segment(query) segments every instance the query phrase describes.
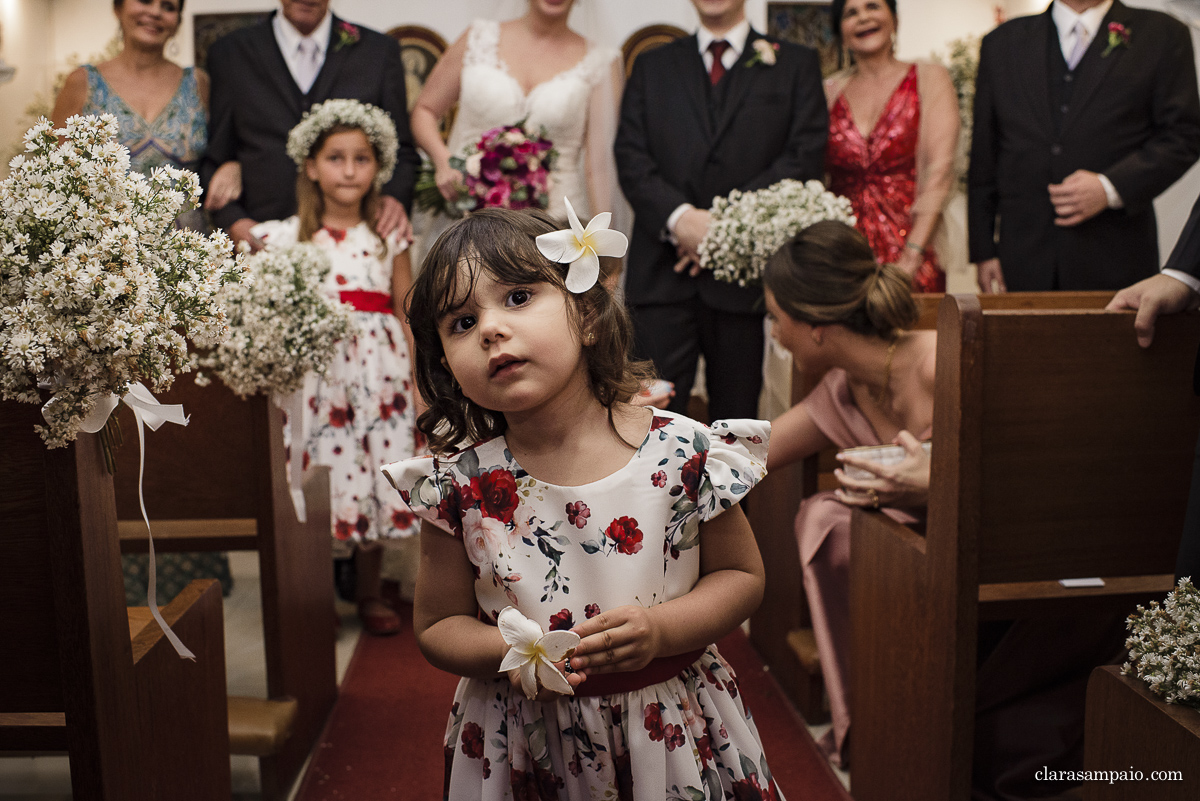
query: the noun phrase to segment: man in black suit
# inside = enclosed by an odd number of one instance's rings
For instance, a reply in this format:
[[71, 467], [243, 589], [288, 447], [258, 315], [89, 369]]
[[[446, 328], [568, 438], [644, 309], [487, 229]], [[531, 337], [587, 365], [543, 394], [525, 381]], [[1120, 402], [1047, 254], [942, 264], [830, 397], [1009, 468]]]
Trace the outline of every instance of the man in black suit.
[[1191, 40], [1187, 27], [1162, 12], [1127, 7], [1118, 0], [1055, 0], [1045, 13], [1011, 20], [984, 37], [979, 62], [969, 180], [969, 258], [977, 264], [983, 291], [1117, 289], [1157, 272], [1159, 264], [1153, 200], [1191, 167], [1200, 152], [1200, 107]]
[[639, 356], [652, 359], [661, 375], [676, 385], [671, 410], [685, 411], [700, 352], [705, 358], [710, 418], [756, 417], [764, 343], [762, 291], [717, 281], [710, 271], [695, 270], [696, 250], [708, 227], [711, 201], [735, 189], [755, 191], [787, 178], [803, 180], [822, 177], [828, 122], [818, 58], [814, 50], [787, 43], [769, 43], [744, 19], [744, 0], [692, 0], [702, 23], [698, 33], [639, 55], [625, 89], [615, 150], [621, 186], [636, 215], [629, 256], [625, 292], [634, 318]]
[[218, 166], [230, 160], [241, 163], [243, 195], [213, 214], [215, 221], [237, 241], [246, 241], [258, 248], [248, 230], [259, 221], [286, 218], [296, 212], [296, 165], [286, 153], [287, 135], [311, 106], [329, 99], [348, 98], [374, 104], [392, 115], [400, 141], [395, 175], [382, 190], [383, 200], [375, 227], [383, 234], [398, 229], [403, 236], [409, 236], [410, 228], [406, 209], [411, 203], [417, 157], [408, 125], [404, 71], [397, 41], [383, 34], [342, 20], [329, 12], [329, 0], [281, 0], [281, 9], [265, 21], [222, 37], [209, 49], [208, 68], [212, 81], [210, 135], [201, 177], [206, 185]]

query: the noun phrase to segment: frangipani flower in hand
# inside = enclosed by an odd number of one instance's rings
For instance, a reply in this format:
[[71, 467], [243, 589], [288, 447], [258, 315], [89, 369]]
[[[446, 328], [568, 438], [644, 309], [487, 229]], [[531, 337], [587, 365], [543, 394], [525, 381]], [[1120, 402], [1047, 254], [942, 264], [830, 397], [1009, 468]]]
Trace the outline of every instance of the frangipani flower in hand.
[[569, 200], [564, 198], [571, 229], [541, 235], [536, 238], [537, 248], [546, 258], [554, 262], [570, 264], [566, 280], [566, 288], [573, 293], [581, 293], [591, 288], [599, 278], [599, 256], [620, 257], [624, 255], [628, 246], [627, 236], [617, 231], [610, 230], [611, 212], [604, 212], [594, 216], [584, 229]]
[[503, 673], [519, 667], [523, 691], [530, 700], [535, 700], [542, 685], [564, 695], [574, 695], [573, 689], [567, 679], [553, 664], [571, 656], [580, 641], [580, 637], [572, 631], [552, 631], [544, 634], [538, 623], [526, 617], [516, 608], [509, 606], [502, 610], [498, 618], [498, 627], [505, 641], [510, 647], [498, 670]]

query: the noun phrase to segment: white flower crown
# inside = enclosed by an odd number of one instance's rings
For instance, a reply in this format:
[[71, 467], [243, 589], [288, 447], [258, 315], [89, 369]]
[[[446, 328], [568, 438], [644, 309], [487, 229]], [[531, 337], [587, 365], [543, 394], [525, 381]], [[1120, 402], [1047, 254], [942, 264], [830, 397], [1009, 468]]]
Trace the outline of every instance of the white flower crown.
[[379, 160], [379, 169], [374, 181], [375, 188], [379, 189], [389, 181], [393, 174], [397, 162], [398, 138], [395, 125], [388, 113], [376, 106], [351, 99], [332, 99], [312, 107], [288, 134], [287, 153], [298, 166], [302, 168], [320, 135], [335, 125], [353, 126], [362, 130], [377, 152]]

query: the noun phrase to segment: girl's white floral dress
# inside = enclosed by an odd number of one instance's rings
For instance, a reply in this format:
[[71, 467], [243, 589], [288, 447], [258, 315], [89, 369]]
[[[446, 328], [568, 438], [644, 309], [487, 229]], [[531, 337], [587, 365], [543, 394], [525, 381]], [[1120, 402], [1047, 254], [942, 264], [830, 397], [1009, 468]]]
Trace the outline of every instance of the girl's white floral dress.
[[[352, 311], [353, 334], [341, 342], [325, 379], [309, 374], [303, 389], [303, 465], [330, 465], [332, 517], [335, 555], [348, 555], [350, 543], [364, 539], [393, 538], [415, 534], [420, 523], [389, 487], [379, 466], [416, 454], [410, 357], [400, 321], [388, 311]], [[328, 254], [333, 266], [322, 288], [336, 300], [344, 293], [366, 293], [358, 297], [392, 294], [392, 259], [399, 250], [395, 241], [388, 241], [386, 254], [366, 222], [346, 231], [323, 228], [314, 234], [311, 241]], [[260, 223], [252, 231], [269, 247], [286, 247], [296, 243], [300, 226], [297, 216], [285, 220]], [[291, 425], [285, 425], [285, 439], [290, 446]]]
[[[510, 604], [548, 630], [568, 628], [603, 611], [624, 605], [653, 606], [688, 593], [700, 577], [698, 525], [732, 507], [764, 475], [770, 424], [751, 420], [720, 421], [708, 427], [672, 412], [655, 412], [646, 438], [626, 466], [601, 480], [577, 487], [554, 486], [529, 476], [514, 459], [500, 436], [445, 459], [419, 458], [385, 466], [385, 472], [415, 513], [461, 541], [476, 572], [475, 593], [484, 618], [494, 624], [500, 611]], [[465, 678], [459, 683], [445, 738], [449, 799], [635, 799], [653, 801], [668, 799], [778, 799], [755, 726], [742, 702], [732, 670], [713, 645], [680, 659], [655, 660], [638, 681], [630, 673], [603, 688], [604, 695], [583, 696], [589, 683], [600, 687], [599, 675], [584, 683], [578, 695], [544, 703], [530, 702], [502, 673], [494, 679]], [[640, 688], [650, 670], [668, 670]]]

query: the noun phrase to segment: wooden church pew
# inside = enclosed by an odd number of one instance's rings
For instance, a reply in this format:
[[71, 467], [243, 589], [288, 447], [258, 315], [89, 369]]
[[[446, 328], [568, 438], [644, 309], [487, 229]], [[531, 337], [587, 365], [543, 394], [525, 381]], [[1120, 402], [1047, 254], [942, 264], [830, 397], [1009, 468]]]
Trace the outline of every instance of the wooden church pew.
[[194, 662], [180, 658], [146, 609], [125, 608], [113, 489], [96, 436], [84, 434], [69, 448], [48, 450], [33, 429], [41, 420], [37, 405], [0, 401], [0, 652], [0, 753], [6, 756], [65, 751], [69, 759], [73, 798], [77, 801], [205, 801], [231, 797], [227, 738], [224, 646], [220, 586], [215, 580], [193, 581], [161, 613], [197, 658]]
[[[804, 592], [793, 522], [801, 500], [819, 491], [834, 489], [838, 484], [832, 472], [837, 465], [834, 448], [795, 464], [773, 471], [760, 483], [746, 509], [766, 567], [766, 585], [763, 603], [751, 618], [750, 640], [796, 707], [811, 726], [828, 721], [829, 716], [819, 660]], [[1111, 300], [1113, 292], [1022, 292], [978, 296], [983, 309], [1101, 309]], [[937, 310], [944, 294], [916, 294], [919, 317], [915, 329], [931, 329], [937, 326]], [[799, 403], [820, 380], [823, 374], [810, 375], [795, 367], [792, 376], [791, 403]]]
[[[322, 730], [337, 696], [333, 573], [331, 552], [328, 467], [307, 471], [304, 483], [308, 523], [298, 521], [287, 485], [281, 411], [263, 395], [241, 400], [216, 379], [207, 387], [196, 387], [191, 374], [184, 374], [158, 400], [182, 405], [191, 418], [188, 427], [169, 425], [147, 434], [144, 492], [157, 552], [253, 550], [259, 557], [268, 697], [277, 704], [254, 703], [254, 699], [233, 699], [229, 708], [232, 751], [259, 755], [263, 801], [285, 798]], [[136, 425], [127, 409], [121, 420], [125, 443], [117, 453], [117, 507], [123, 552], [145, 552], [147, 545], [137, 497]], [[292, 719], [284, 704], [296, 703]]]
[[[1192, 393], [1192, 376], [1200, 335], [1200, 315], [1175, 316], [1160, 320], [1153, 348], [1142, 350], [1134, 341], [1131, 313], [984, 310], [975, 296], [950, 296], [940, 305], [931, 489], [926, 532], [910, 530], [880, 513], [854, 511], [851, 558], [853, 794], [857, 801], [966, 800], [970, 794], [979, 620], [1054, 614], [1090, 615], [1099, 610], [1130, 610], [1137, 601], [1170, 589], [1200, 418], [1200, 400]], [[1104, 577], [1104, 589], [1064, 590], [1058, 578]]]

